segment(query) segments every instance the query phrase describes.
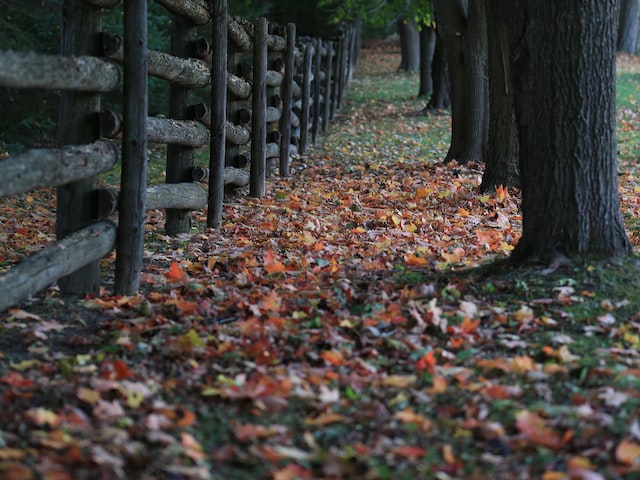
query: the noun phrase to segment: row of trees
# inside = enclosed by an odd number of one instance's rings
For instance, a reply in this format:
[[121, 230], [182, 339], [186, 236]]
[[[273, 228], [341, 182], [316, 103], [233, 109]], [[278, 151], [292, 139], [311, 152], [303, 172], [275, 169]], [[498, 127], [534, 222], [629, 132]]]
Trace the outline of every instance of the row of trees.
[[[358, 15], [385, 21], [395, 14], [405, 25], [415, 21], [423, 32], [435, 25], [438, 35], [429, 41], [429, 34], [423, 33], [421, 62], [443, 61], [436, 45], [442, 45], [450, 79], [452, 123], [451, 142], [445, 161], [485, 163], [482, 190], [490, 190], [500, 185], [522, 187], [523, 235], [513, 255], [514, 260], [538, 260], [554, 262], [567, 256], [595, 253], [608, 256], [623, 255], [630, 252], [630, 245], [620, 215], [616, 169], [615, 108], [615, 52], [638, 43], [638, 0], [567, 0], [560, 2], [533, 0], [434, 0], [340, 1], [324, 0], [324, 4], [333, 5], [338, 15]], [[443, 84], [435, 75], [447, 70], [433, 64], [433, 95], [440, 95], [437, 87]]]

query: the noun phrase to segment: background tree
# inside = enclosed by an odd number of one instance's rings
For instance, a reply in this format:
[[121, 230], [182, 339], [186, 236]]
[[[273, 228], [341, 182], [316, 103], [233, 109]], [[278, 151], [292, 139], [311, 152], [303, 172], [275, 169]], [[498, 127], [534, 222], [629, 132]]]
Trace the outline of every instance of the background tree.
[[520, 144], [520, 166], [522, 177], [522, 196], [523, 234], [513, 254], [515, 261], [535, 259], [551, 262], [573, 255], [598, 254], [609, 256], [629, 254], [630, 246], [621, 218], [617, 182], [616, 153], [615, 64], [618, 0], [565, 0], [561, 2], [541, 2], [537, 0], [522, 0], [518, 2], [506, 2], [510, 11], [516, 93], [516, 107]]
[[488, 52], [488, 104], [489, 114], [488, 137], [484, 155], [485, 167], [480, 188], [481, 192], [493, 191], [500, 186], [512, 187], [520, 184], [518, 161], [519, 149], [514, 106], [514, 91], [511, 83], [508, 36], [506, 20], [503, 5], [504, 0], [477, 0], [486, 3], [487, 40]]
[[456, 160], [460, 163], [481, 162], [487, 138], [488, 116], [486, 71], [487, 65], [486, 24], [483, 2], [463, 0], [434, 0], [433, 5], [437, 23], [437, 29], [444, 46], [451, 82], [452, 118], [451, 143], [444, 162]]
[[640, 28], [640, 0], [621, 0], [619, 23], [617, 42], [617, 47], [618, 51], [634, 54], [639, 52], [638, 48], [640, 39], [639, 34]]

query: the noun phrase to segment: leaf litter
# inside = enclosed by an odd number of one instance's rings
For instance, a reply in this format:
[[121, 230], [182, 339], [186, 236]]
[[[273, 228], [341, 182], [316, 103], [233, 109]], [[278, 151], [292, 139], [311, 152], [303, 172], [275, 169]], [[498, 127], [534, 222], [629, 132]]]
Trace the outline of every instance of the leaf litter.
[[[162, 234], [163, 212], [149, 212], [142, 294], [130, 297], [111, 296], [106, 288], [101, 296], [73, 302], [52, 289], [0, 316], [0, 473], [3, 478], [90, 478], [275, 479], [526, 478], [563, 479], [632, 478], [640, 474], [640, 292], [629, 264], [588, 262], [545, 274], [535, 267], [514, 271], [505, 261], [520, 235], [519, 192], [501, 187], [493, 194], [478, 194], [481, 166], [442, 165], [450, 119], [447, 115], [416, 116], [425, 100], [406, 97], [416, 87], [417, 77], [393, 72], [399, 59], [395, 49], [366, 49], [332, 130], [304, 157], [295, 160], [291, 178], [270, 177], [268, 194], [261, 200], [239, 195], [226, 204], [221, 231], [204, 230], [205, 213], [197, 212], [195, 233], [171, 238]], [[14, 198], [0, 206], [3, 227], [0, 267], [4, 269], [54, 236], [53, 192], [45, 190]], [[622, 207], [634, 247], [638, 246], [636, 150], [626, 143], [620, 157]], [[627, 109], [620, 112], [623, 133], [637, 139], [638, 120]]]

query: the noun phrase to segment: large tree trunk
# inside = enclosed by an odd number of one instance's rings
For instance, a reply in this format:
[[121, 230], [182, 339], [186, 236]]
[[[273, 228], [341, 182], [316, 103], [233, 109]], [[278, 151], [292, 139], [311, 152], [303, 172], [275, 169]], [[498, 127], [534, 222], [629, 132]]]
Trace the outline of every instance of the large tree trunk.
[[518, 143], [514, 104], [514, 94], [511, 82], [508, 39], [506, 21], [504, 13], [504, 0], [477, 0], [486, 2], [488, 44], [489, 100], [489, 129], [487, 147], [485, 154], [485, 168], [480, 189], [483, 193], [493, 191], [499, 186], [509, 187], [519, 185], [518, 150]]
[[419, 70], [420, 64], [420, 41], [416, 23], [413, 21], [400, 18], [398, 21], [398, 28], [400, 37], [401, 51], [401, 63], [398, 69], [399, 71], [416, 72]]
[[456, 160], [460, 163], [481, 162], [488, 128], [487, 117], [486, 44], [486, 20], [478, 11], [483, 6], [479, 1], [457, 0], [434, 0], [433, 4], [439, 32], [445, 47], [451, 82], [452, 110], [452, 121], [451, 144], [444, 162]]
[[513, 260], [537, 259], [547, 262], [569, 255], [601, 254], [607, 256], [623, 255], [630, 253], [630, 245], [621, 218], [617, 183], [615, 125], [615, 64], [618, 0], [565, 0], [561, 2], [541, 2], [537, 0], [522, 0], [515, 11], [519, 16], [512, 32], [517, 121], [519, 132], [523, 199], [522, 203], [523, 235], [513, 254]]
[[621, 52], [625, 52], [633, 54], [637, 52], [637, 47], [639, 38], [640, 16], [640, 0], [621, 0], [621, 5], [619, 19], [619, 24], [617, 42], [617, 50]]

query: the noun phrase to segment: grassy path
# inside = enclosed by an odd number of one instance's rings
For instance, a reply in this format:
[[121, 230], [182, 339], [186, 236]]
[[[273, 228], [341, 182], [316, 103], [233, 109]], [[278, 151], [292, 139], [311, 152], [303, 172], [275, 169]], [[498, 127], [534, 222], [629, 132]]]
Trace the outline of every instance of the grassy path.
[[[551, 273], [533, 268], [514, 271], [503, 261], [517, 240], [520, 227], [517, 192], [500, 190], [493, 195], [479, 195], [480, 169], [439, 163], [447, 147], [448, 116], [415, 117], [425, 101], [411, 98], [417, 78], [393, 73], [399, 60], [395, 51], [366, 50], [331, 133], [295, 164], [291, 178], [271, 177], [266, 198], [237, 197], [226, 205], [223, 228], [170, 238], [162, 234], [162, 212], [150, 213], [145, 257], [144, 294], [128, 298], [104, 296], [79, 302], [60, 298], [54, 289], [0, 318], [0, 478], [328, 479], [612, 479], [640, 477], [640, 288], [635, 260], [606, 263], [588, 260]], [[2, 205], [2, 263], [7, 265], [52, 233], [52, 194], [42, 191]], [[636, 64], [627, 58], [620, 116], [621, 195], [632, 242], [637, 245], [638, 144]]]

